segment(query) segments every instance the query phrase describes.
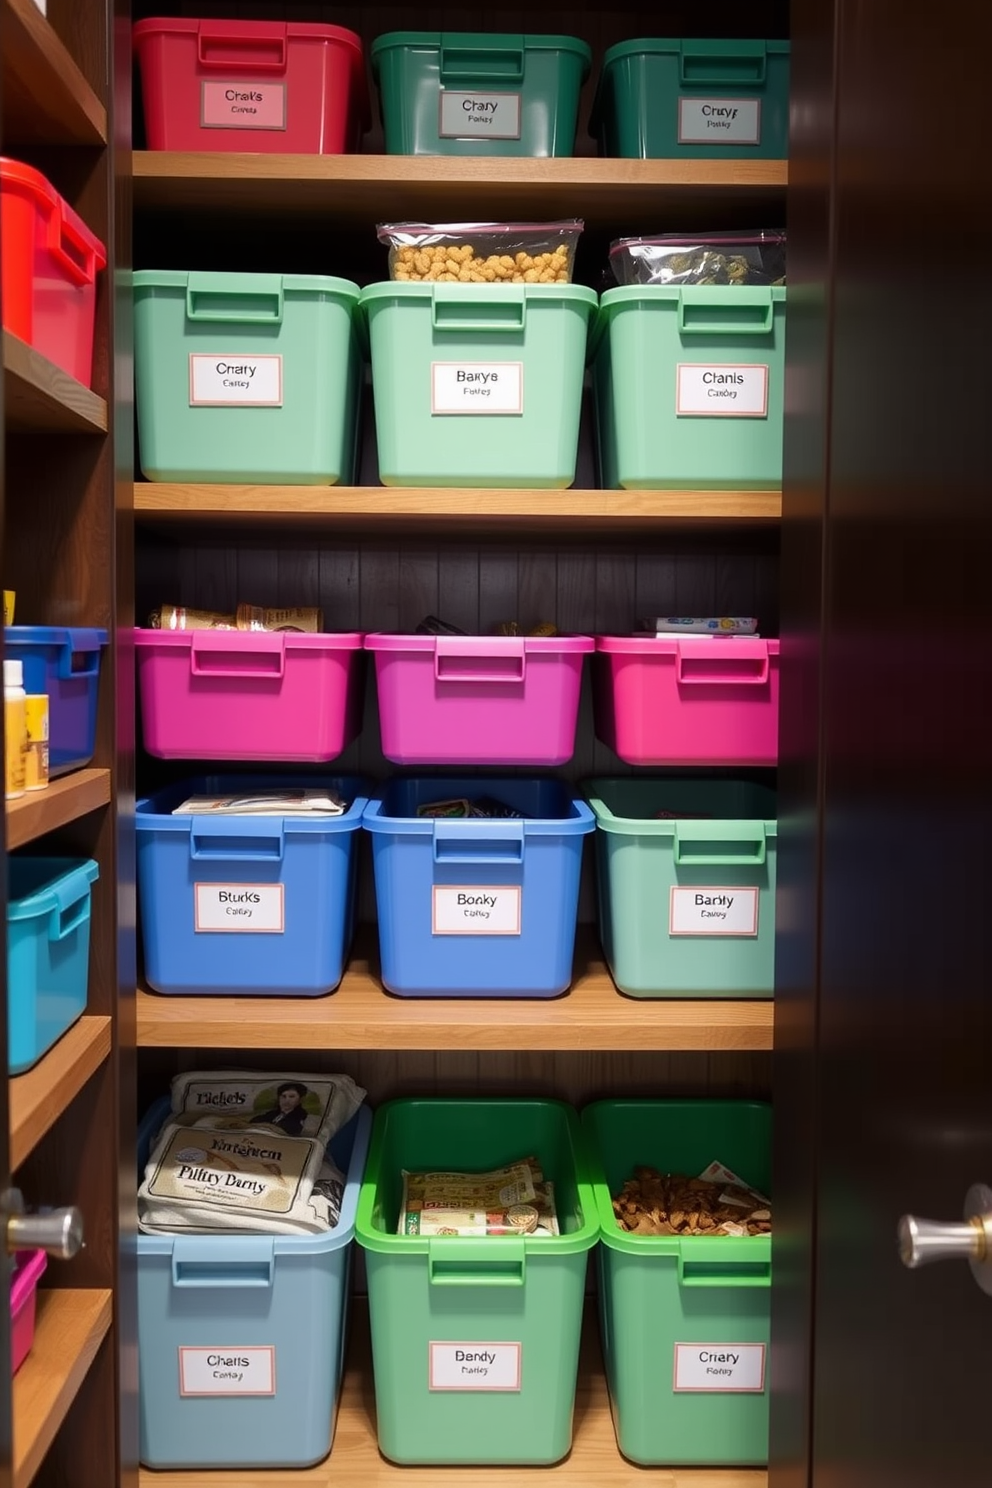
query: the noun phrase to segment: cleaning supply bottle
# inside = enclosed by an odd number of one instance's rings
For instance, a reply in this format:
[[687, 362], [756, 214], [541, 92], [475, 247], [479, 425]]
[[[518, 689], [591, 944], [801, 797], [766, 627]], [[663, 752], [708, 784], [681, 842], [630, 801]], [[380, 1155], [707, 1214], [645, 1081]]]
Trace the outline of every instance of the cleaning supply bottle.
[[8, 800], [25, 794], [27, 739], [26, 714], [26, 695], [23, 683], [23, 663], [16, 659], [5, 659], [3, 663], [4, 697], [5, 773], [5, 795]]
[[25, 787], [28, 792], [45, 789], [49, 782], [49, 700], [46, 694], [27, 695], [25, 702], [27, 743]]

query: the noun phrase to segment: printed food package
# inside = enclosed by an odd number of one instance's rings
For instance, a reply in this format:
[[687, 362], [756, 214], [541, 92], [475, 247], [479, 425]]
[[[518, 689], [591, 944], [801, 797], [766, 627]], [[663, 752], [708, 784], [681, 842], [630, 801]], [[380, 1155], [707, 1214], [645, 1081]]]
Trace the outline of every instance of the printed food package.
[[629, 1233], [654, 1236], [667, 1235], [725, 1235], [738, 1237], [771, 1233], [771, 1202], [723, 1164], [714, 1161], [696, 1179], [680, 1174], [663, 1175], [653, 1167], [639, 1165], [612, 1202], [618, 1226]]
[[323, 631], [323, 611], [316, 607], [265, 608], [248, 604], [239, 604], [234, 615], [167, 604], [163, 604], [148, 616], [148, 627], [154, 629], [185, 631], [199, 629], [235, 630], [251, 632], [278, 632], [319, 633]]
[[637, 285], [780, 285], [786, 282], [786, 235], [783, 231], [758, 230], [751, 232], [720, 232], [694, 235], [676, 234], [618, 239], [611, 244], [609, 262], [613, 277], [620, 286]]
[[403, 1170], [403, 1191], [397, 1233], [404, 1235], [461, 1236], [558, 1235], [553, 1183], [545, 1179], [536, 1158], [528, 1157], [503, 1168], [479, 1174], [439, 1171], [414, 1173]]
[[389, 247], [389, 278], [405, 282], [429, 281], [475, 283], [571, 283], [575, 252], [584, 224], [580, 219], [542, 224], [461, 223], [431, 224], [410, 222], [378, 224], [378, 240]]

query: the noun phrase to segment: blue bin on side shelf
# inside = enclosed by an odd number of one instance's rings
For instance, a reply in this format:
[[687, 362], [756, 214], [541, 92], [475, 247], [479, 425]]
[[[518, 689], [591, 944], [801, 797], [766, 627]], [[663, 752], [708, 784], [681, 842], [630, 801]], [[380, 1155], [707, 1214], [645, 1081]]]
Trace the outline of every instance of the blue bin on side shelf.
[[14, 1076], [33, 1066], [82, 1014], [87, 1004], [91, 902], [91, 885], [100, 875], [94, 860], [13, 856], [8, 859], [8, 1072]]
[[5, 656], [22, 661], [25, 692], [30, 695], [46, 694], [49, 699], [49, 770], [52, 777], [87, 765], [94, 755], [96, 738], [97, 694], [102, 649], [107, 645], [108, 635], [106, 629], [42, 626], [9, 626], [4, 631]]

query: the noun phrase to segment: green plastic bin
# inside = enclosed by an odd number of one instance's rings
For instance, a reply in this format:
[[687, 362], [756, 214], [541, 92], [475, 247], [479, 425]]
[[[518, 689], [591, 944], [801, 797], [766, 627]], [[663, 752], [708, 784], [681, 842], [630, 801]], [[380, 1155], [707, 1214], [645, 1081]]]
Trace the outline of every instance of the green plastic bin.
[[[355, 1236], [366, 1252], [379, 1446], [386, 1457], [399, 1464], [552, 1464], [569, 1452], [588, 1253], [597, 1240], [599, 1230], [580, 1122], [574, 1110], [556, 1101], [415, 1099], [385, 1103], [375, 1114], [370, 1154], [359, 1202]], [[403, 1170], [485, 1171], [528, 1155], [535, 1155], [554, 1186], [561, 1236], [456, 1238], [396, 1235]], [[457, 1353], [495, 1355], [491, 1364], [457, 1360]], [[492, 1368], [492, 1381], [470, 1371], [479, 1367]]]
[[326, 276], [141, 270], [134, 274], [136, 395], [141, 469], [148, 480], [225, 483], [346, 484], [353, 481], [362, 359], [359, 327], [355, 319], [359, 288], [347, 280]]
[[[641, 776], [588, 781], [584, 792], [597, 821], [596, 846], [600, 938], [614, 980], [621, 991], [637, 997], [761, 998], [773, 996], [777, 828], [775, 791], [746, 780]], [[689, 819], [657, 819], [660, 810], [687, 813]]]
[[615, 1430], [620, 1451], [641, 1465], [765, 1465], [768, 1457], [768, 1356], [770, 1325], [771, 1236], [657, 1237], [631, 1235], [617, 1226], [611, 1200], [639, 1164], [696, 1177], [717, 1160], [768, 1197], [771, 1155], [771, 1107], [762, 1103], [692, 1100], [619, 1100], [594, 1103], [581, 1116], [589, 1142], [601, 1231], [598, 1255], [601, 1336]]
[[384, 485], [566, 488], [574, 481], [588, 328], [598, 300], [592, 289], [572, 284], [537, 285], [385, 282], [371, 285], [362, 290], [361, 305], [368, 318], [380, 479]]
[[571, 36], [437, 32], [394, 32], [375, 38], [370, 52], [373, 75], [379, 87], [387, 154], [515, 156], [542, 157], [573, 155], [580, 93], [591, 67], [591, 51], [586, 43]]
[[769, 489], [782, 485], [785, 348], [785, 289], [780, 287], [628, 286], [607, 291], [602, 297], [593, 340], [595, 402], [601, 484], [606, 489]]
[[598, 140], [601, 154], [615, 157], [774, 159], [788, 156], [790, 46], [785, 41], [676, 39], [634, 39], [611, 47], [605, 54], [590, 123], [590, 133]]

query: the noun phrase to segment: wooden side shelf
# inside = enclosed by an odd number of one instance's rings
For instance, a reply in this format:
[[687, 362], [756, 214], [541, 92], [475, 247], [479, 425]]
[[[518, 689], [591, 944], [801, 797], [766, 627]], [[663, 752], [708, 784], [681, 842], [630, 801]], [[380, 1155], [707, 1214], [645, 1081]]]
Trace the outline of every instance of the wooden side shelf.
[[6, 803], [6, 840], [8, 850], [13, 850], [63, 826], [110, 802], [110, 771], [106, 769], [85, 768], [55, 779], [43, 791], [31, 792]]
[[0, 102], [2, 106], [2, 129], [5, 147], [22, 143], [98, 145], [107, 143], [107, 112], [57, 34], [33, 0], [0, 0]]
[[83, 1015], [63, 1036], [37, 1065], [9, 1081], [9, 1157], [11, 1170], [15, 1171], [111, 1053], [111, 1018], [103, 1015]]
[[105, 1289], [51, 1289], [38, 1292], [36, 1328], [32, 1351], [13, 1381], [13, 1488], [28, 1488], [69, 1409], [112, 1321], [112, 1293]]
[[[106, 433], [108, 426], [107, 406], [105, 401], [11, 333], [3, 331], [4, 407], [7, 427], [11, 430]], [[25, 4], [33, 8], [33, 0], [24, 0]]]

